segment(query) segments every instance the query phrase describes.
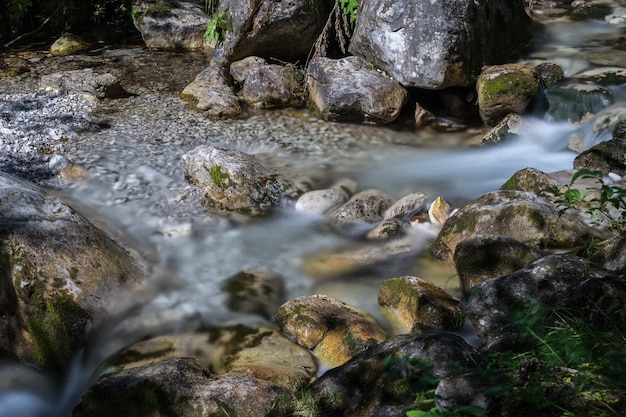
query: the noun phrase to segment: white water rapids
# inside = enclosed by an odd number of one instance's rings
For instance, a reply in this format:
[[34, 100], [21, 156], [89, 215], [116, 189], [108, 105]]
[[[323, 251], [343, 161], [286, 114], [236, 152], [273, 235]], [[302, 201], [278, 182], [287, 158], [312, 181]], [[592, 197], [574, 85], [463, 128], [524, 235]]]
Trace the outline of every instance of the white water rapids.
[[[226, 311], [218, 282], [242, 269], [264, 267], [284, 276], [289, 298], [315, 291], [314, 283], [299, 270], [302, 257], [316, 250], [336, 247], [346, 241], [320, 227], [319, 218], [294, 213], [288, 206], [265, 220], [235, 227], [219, 221], [205, 223], [190, 213], [188, 221], [159, 218], [150, 207], [159, 203], [175, 179], [163, 174], [160, 167], [147, 164], [116, 166], [124, 157], [111, 152], [125, 150], [112, 145], [94, 150], [94, 163], [104, 170], [110, 169], [149, 185], [153, 191], [149, 200], [116, 202], [109, 182], [96, 180], [66, 192], [94, 222], [104, 226], [137, 249], [154, 264], [154, 275], [144, 292], [119, 301], [119, 315], [97, 324], [91, 333], [88, 346], [77, 354], [72, 367], [64, 376], [50, 376], [26, 366], [0, 360], [0, 417], [64, 417], [69, 415], [105, 359], [117, 350], [142, 336], [196, 326], [203, 323], [241, 322], [255, 318], [234, 315]], [[498, 188], [519, 169], [531, 167], [547, 172], [571, 169], [575, 153], [568, 148], [570, 138], [576, 133], [581, 135], [586, 148], [609, 138], [609, 131], [599, 134], [591, 129], [594, 119], [579, 127], [565, 123], [553, 124], [540, 119], [529, 119], [529, 125], [516, 141], [496, 146], [460, 149], [398, 145], [372, 158], [361, 169], [358, 162], [341, 170], [358, 182], [360, 189], [376, 188], [397, 198], [417, 189], [440, 195], [457, 205]], [[623, 32], [623, 26], [595, 20], [573, 23], [566, 20], [546, 27], [537, 35], [540, 41], [527, 61], [546, 59], [559, 63], [570, 75], [591, 66], [580, 54], [596, 48], [606, 48], [597, 40]], [[624, 92], [616, 88], [617, 99], [626, 99]]]

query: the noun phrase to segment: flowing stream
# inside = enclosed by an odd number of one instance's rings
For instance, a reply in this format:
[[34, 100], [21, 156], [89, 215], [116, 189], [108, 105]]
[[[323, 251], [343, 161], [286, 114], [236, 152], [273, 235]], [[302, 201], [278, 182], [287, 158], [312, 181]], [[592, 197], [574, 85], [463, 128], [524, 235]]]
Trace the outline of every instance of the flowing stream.
[[[320, 227], [319, 218], [302, 215], [285, 206], [268, 218], [242, 225], [208, 215], [200, 205], [201, 193], [182, 179], [181, 155], [204, 142], [292, 163], [304, 171], [329, 170], [338, 178], [352, 178], [361, 189], [376, 188], [397, 198], [419, 189], [445, 198], [455, 206], [500, 187], [515, 171], [529, 166], [547, 172], [571, 169], [575, 153], [567, 147], [574, 134], [584, 137], [583, 144], [587, 148], [610, 137], [609, 132], [597, 133], [591, 127], [593, 119], [580, 126], [530, 118], [528, 127], [515, 142], [490, 147], [469, 147], [480, 132], [436, 134], [429, 130], [411, 131], [380, 127], [332, 124], [313, 119], [304, 111], [267, 111], [239, 121], [210, 122], [188, 108], [174, 93], [166, 99], [147, 89], [126, 100], [130, 107], [122, 111], [111, 104], [97, 114], [110, 125], [106, 130], [81, 135], [73, 144], [64, 145], [63, 155], [93, 172], [92, 180], [55, 191], [71, 201], [86, 216], [137, 251], [151, 264], [153, 275], [143, 292], [119, 301], [119, 314], [97, 325], [85, 350], [77, 354], [74, 364], [63, 377], [49, 376], [23, 365], [0, 361], [0, 417], [68, 416], [108, 355], [144, 335], [190, 328], [202, 324], [254, 321], [253, 317], [232, 314], [225, 309], [220, 281], [246, 268], [267, 268], [284, 276], [288, 298], [322, 291], [368, 311], [375, 308], [378, 279], [318, 284], [299, 270], [303, 257], [315, 251], [337, 247], [349, 241]], [[535, 7], [536, 22], [550, 21], [550, 25], [537, 25], [534, 45], [522, 62], [532, 63], [547, 60], [560, 64], [569, 76], [594, 66], [586, 58], [592, 52], [613, 49], [616, 40], [624, 37], [625, 23], [611, 24], [599, 19], [575, 21], [561, 17], [557, 11]], [[624, 1], [607, 1], [614, 13], [626, 15]], [[617, 105], [626, 98], [623, 89], [614, 88]], [[437, 283], [454, 291], [456, 282]], [[159, 106], [158, 116], [150, 114], [149, 106]], [[131, 54], [151, 54], [143, 49], [134, 49]], [[127, 52], [105, 51], [123, 57]]]

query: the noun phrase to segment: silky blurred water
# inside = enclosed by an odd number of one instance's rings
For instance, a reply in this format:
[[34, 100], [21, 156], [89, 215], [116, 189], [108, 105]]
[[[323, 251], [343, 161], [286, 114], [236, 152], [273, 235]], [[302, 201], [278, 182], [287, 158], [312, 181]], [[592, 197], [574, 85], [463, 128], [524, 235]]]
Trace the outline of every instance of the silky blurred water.
[[[26, 366], [7, 361], [0, 363], [0, 417], [68, 416], [106, 357], [134, 340], [160, 332], [187, 329], [203, 324], [254, 321], [258, 318], [233, 314], [225, 308], [219, 283], [234, 273], [250, 268], [267, 268], [284, 276], [288, 298], [314, 292], [316, 283], [300, 270], [302, 258], [318, 250], [331, 249], [348, 242], [348, 238], [332, 233], [322, 226], [320, 218], [295, 212], [289, 207], [281, 208], [266, 219], [235, 226], [227, 220], [204, 216], [194, 209], [193, 202], [171, 201], [173, 193], [184, 191], [180, 178], [163, 167], [132, 157], [134, 151], [112, 140], [100, 147], [94, 147], [90, 163], [101, 176], [79, 186], [61, 191], [90, 219], [136, 251], [150, 263], [153, 275], [141, 292], [113, 302], [118, 314], [95, 323], [84, 350], [77, 353], [73, 364], [65, 375], [48, 375]], [[518, 139], [502, 145], [480, 148], [449, 146], [464, 142], [450, 134], [443, 135], [439, 146], [430, 139], [427, 146], [418, 146], [425, 132], [402, 132], [396, 145], [372, 143], [370, 153], [365, 147], [340, 160], [338, 172], [357, 181], [360, 189], [374, 188], [398, 198], [410, 192], [422, 189], [458, 205], [498, 188], [517, 170], [530, 167], [549, 172], [571, 169], [575, 153], [568, 148], [574, 134], [582, 138], [582, 146], [587, 148], [610, 137], [606, 131], [598, 132], [593, 129], [593, 119], [580, 126], [564, 123], [551, 123], [535, 117]], [[623, 35], [624, 25], [595, 20], [577, 22], [551, 17], [554, 23], [536, 28], [536, 43], [524, 61], [550, 60], [559, 64], [571, 75], [592, 67], [585, 54], [595, 50], [609, 48], [610, 41]], [[252, 132], [241, 132], [239, 143], [223, 142], [223, 146], [238, 148], [251, 153], [272, 153], [286, 155], [296, 150], [257, 144], [244, 140]], [[184, 147], [170, 147], [172, 164], [178, 164]], [[358, 135], [365, 128], [345, 126], [345, 136]], [[144, 194], [131, 196], [125, 191], [133, 187], [146, 189]], [[383, 135], [394, 136], [390, 129], [371, 127]], [[626, 97], [622, 89], [614, 88], [618, 102]], [[534, 8], [537, 20], [547, 19], [540, 8]], [[371, 300], [363, 300], [362, 308], [371, 308]], [[623, 1], [605, 2], [615, 6], [624, 6]], [[180, 213], [171, 213], [171, 207], [179, 207]], [[376, 293], [373, 282], [369, 292]], [[339, 163], [329, 158], [326, 163]]]

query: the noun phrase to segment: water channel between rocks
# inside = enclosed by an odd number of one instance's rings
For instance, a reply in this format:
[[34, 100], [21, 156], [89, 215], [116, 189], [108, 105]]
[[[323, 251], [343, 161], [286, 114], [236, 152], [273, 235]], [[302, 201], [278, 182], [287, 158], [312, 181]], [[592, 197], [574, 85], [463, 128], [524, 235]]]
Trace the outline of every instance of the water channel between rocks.
[[[46, 176], [45, 170], [23, 175], [54, 189], [90, 219], [145, 256], [159, 277], [168, 276], [175, 284], [156, 294], [144, 312], [166, 322], [244, 320], [225, 311], [219, 282], [233, 274], [247, 268], [268, 268], [284, 276], [289, 298], [310, 293], [324, 293], [376, 314], [378, 284], [398, 273], [411, 273], [431, 280], [456, 295], [458, 284], [452, 270], [437, 273], [414, 268], [368, 277], [329, 282], [316, 282], [299, 270], [303, 257], [318, 250], [335, 248], [348, 242], [320, 226], [320, 220], [300, 214], [286, 206], [267, 218], [240, 226], [208, 214], [200, 203], [202, 193], [182, 178], [181, 155], [202, 144], [238, 149], [303, 173], [319, 173], [336, 179], [349, 178], [357, 181], [359, 189], [375, 188], [396, 198], [413, 191], [428, 191], [432, 196], [441, 195], [455, 206], [501, 186], [516, 170], [530, 166], [547, 172], [571, 169], [575, 153], [567, 149], [567, 137], [579, 127], [534, 120], [516, 143], [495, 147], [475, 147], [484, 129], [453, 133], [320, 122], [303, 110], [262, 111], [242, 119], [215, 122], [192, 110], [179, 97], [180, 92], [208, 62], [205, 55], [150, 52], [142, 48], [110, 49], [106, 47], [87, 54], [53, 58], [41, 51], [11, 54], [12, 59], [22, 60], [32, 71], [10, 80], [0, 79], [0, 104], [24, 119], [22, 126], [4, 126], [0, 133], [0, 169], [25, 174], [8, 159], [22, 159], [25, 165], [36, 166], [37, 159], [23, 149], [50, 146], [51, 151], [89, 170], [93, 179], [68, 186]], [[606, 49], [607, 40], [621, 37], [625, 27], [591, 20], [583, 22], [558, 21], [538, 31], [535, 46], [524, 61], [550, 60], [561, 65], [569, 75], [593, 66], [583, 57], [595, 49]], [[117, 74], [130, 97], [97, 103], [78, 96], [56, 97], [36, 90], [39, 76], [57, 71], [95, 67]], [[88, 123], [99, 128], [78, 130], [66, 127], [61, 117], [68, 112], [87, 115]], [[54, 128], [66, 132], [67, 141], [55, 140]], [[44, 114], [45, 119], [26, 122]], [[16, 102], [24, 103], [18, 112]]]

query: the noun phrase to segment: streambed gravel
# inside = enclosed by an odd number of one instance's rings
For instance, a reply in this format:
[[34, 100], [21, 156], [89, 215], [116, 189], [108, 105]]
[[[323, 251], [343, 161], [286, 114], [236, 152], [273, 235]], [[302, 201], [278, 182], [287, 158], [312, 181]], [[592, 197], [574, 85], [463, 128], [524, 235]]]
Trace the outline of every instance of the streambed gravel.
[[[305, 172], [328, 171], [330, 179], [356, 169], [365, 169], [384, 155], [402, 151], [408, 146], [431, 144], [434, 136], [384, 127], [329, 123], [314, 118], [304, 109], [268, 110], [248, 113], [243, 119], [214, 121], [191, 109], [178, 95], [208, 63], [206, 55], [194, 53], [183, 54], [151, 51], [139, 47], [121, 49], [104, 48], [81, 55], [54, 57], [43, 50], [5, 54], [5, 65], [22, 67], [29, 70], [21, 75], [0, 78], [0, 170], [4, 171], [52, 188], [67, 190], [79, 187], [74, 183], [60, 180], [58, 172], [72, 163], [84, 168], [92, 178], [91, 184], [99, 184], [98, 200], [104, 204], [118, 205], [134, 202], [150, 215], [178, 223], [190, 217], [208, 217], [199, 205], [200, 193], [184, 181], [180, 161], [182, 154], [200, 145], [207, 144], [241, 150]], [[116, 76], [128, 94], [125, 98], [97, 100], [92, 96], [41, 89], [38, 80], [46, 74], [92, 67], [97, 74], [110, 73]], [[437, 141], [457, 145], [461, 138], [442, 135]]]

